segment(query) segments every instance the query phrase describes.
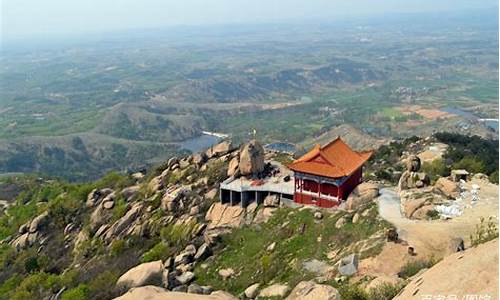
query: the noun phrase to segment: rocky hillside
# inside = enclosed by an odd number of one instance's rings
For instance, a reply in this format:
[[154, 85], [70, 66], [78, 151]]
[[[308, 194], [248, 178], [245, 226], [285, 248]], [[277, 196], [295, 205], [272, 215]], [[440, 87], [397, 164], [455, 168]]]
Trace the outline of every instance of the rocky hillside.
[[[45, 299], [49, 300], [110, 299], [234, 299], [238, 297], [252, 299], [392, 299], [418, 270], [429, 265], [393, 265], [400, 276], [389, 280], [378, 271], [370, 271], [376, 262], [396, 248], [406, 253], [407, 247], [398, 238], [394, 227], [380, 216], [375, 199], [384, 180], [375, 175], [395, 157], [401, 165], [400, 190], [439, 185], [430, 175], [418, 175], [422, 164], [414, 155], [437, 141], [433, 139], [415, 139], [389, 145], [385, 156], [376, 156], [370, 163], [373, 181], [359, 185], [340, 209], [327, 210], [298, 206], [271, 196], [266, 197], [261, 205], [254, 203], [245, 208], [218, 203], [218, 184], [226, 178], [244, 176], [258, 178], [267, 172], [277, 172], [269, 162], [291, 160], [282, 154], [266, 153], [257, 141], [237, 146], [226, 140], [204, 152], [182, 157], [171, 158], [146, 174], [136, 173], [126, 176], [112, 173], [95, 182], [87, 184], [70, 184], [58, 181], [40, 179], [33, 181], [31, 188], [21, 192], [13, 203], [2, 209], [0, 219], [0, 299]], [[409, 253], [403, 259], [415, 262]]]

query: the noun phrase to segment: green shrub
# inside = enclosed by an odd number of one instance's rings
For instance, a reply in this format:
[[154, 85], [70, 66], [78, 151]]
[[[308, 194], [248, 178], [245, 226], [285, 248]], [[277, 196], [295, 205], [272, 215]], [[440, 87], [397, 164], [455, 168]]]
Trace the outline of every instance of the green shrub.
[[459, 161], [453, 164], [453, 168], [456, 169], [464, 169], [470, 172], [475, 173], [485, 173], [486, 171], [485, 165], [484, 165], [483, 161], [473, 157], [466, 157], [464, 158], [463, 158]]
[[480, 223], [476, 225], [476, 229], [474, 233], [470, 235], [471, 245], [474, 246], [487, 242], [496, 238], [500, 235], [498, 229], [496, 222], [490, 216], [486, 222], [482, 216], [480, 219]]
[[142, 262], [147, 262], [159, 260], [165, 260], [169, 255], [169, 248], [167, 244], [163, 242], [160, 242], [155, 245], [149, 250], [145, 253], [143, 255], [141, 259]]
[[68, 290], [63, 293], [61, 299], [62, 300], [86, 300], [90, 298], [88, 298], [89, 292], [89, 287], [85, 284], [81, 284], [76, 287]]
[[196, 223], [195, 221], [185, 224], [170, 224], [161, 230], [160, 233], [162, 240], [166, 241], [170, 246], [184, 247], [186, 243], [190, 240], [193, 229], [194, 230]]
[[435, 210], [428, 210], [426, 214], [429, 219], [434, 220], [438, 219], [440, 218], [439, 213]]
[[445, 177], [450, 175], [450, 169], [446, 165], [442, 159], [436, 159], [431, 162], [425, 162], [422, 164], [422, 168], [423, 172], [427, 173], [432, 181], [434, 181], [439, 177]]
[[116, 282], [119, 277], [118, 272], [108, 270], [100, 274], [91, 280], [88, 284], [89, 290], [88, 299], [111, 299], [117, 296], [115, 293], [115, 286]]
[[496, 171], [490, 174], [489, 177], [489, 181], [496, 184], [499, 184], [499, 172], [497, 169]]
[[402, 268], [400, 272], [398, 273], [399, 277], [406, 279], [411, 277], [418, 273], [420, 270], [424, 269], [429, 268], [435, 264], [437, 262], [432, 258], [428, 260], [416, 260], [407, 262]]
[[24, 264], [25, 272], [27, 273], [31, 273], [39, 270], [40, 265], [39, 267], [38, 261], [36, 256], [30, 256], [25, 259]]
[[358, 286], [354, 285], [342, 285], [338, 290], [341, 295], [342, 300], [371, 300], [368, 294]]
[[111, 244], [110, 245], [110, 249], [109, 253], [111, 257], [116, 257], [123, 253], [127, 246], [125, 241], [121, 239], [116, 239], [118, 240], [113, 240]]
[[395, 284], [383, 283], [371, 289], [370, 290], [368, 294], [369, 295], [369, 299], [374, 300], [390, 300], [394, 298], [401, 290], [404, 286], [404, 284]]
[[128, 205], [126, 201], [122, 198], [120, 198], [116, 201], [112, 211], [113, 212], [111, 220], [113, 222], [117, 221], [119, 219], [125, 215], [128, 209]]

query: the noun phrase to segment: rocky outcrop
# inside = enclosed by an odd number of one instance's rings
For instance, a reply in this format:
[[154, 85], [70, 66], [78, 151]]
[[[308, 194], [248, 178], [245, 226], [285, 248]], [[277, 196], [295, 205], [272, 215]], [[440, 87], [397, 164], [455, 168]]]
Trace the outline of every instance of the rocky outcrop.
[[441, 193], [448, 198], [453, 199], [455, 199], [459, 197], [460, 193], [460, 188], [459, 183], [450, 180], [450, 179], [442, 177], [437, 180], [434, 186], [435, 190], [440, 193]]
[[148, 300], [237, 300], [237, 298], [226, 292], [220, 291], [213, 292], [209, 295], [204, 295], [180, 292], [167, 291], [163, 288], [155, 286], [142, 286], [144, 287], [133, 288], [126, 293], [121, 296], [113, 299], [116, 300], [137, 300], [141, 299]]
[[311, 281], [303, 281], [298, 283], [295, 287], [290, 293], [286, 300], [340, 300], [341, 296], [339, 292], [332, 286], [328, 285], [317, 284]]
[[155, 261], [141, 264], [129, 270], [120, 277], [115, 285], [120, 289], [127, 290], [131, 288], [149, 285], [161, 285], [163, 280], [163, 275], [165, 270], [162, 261], [158, 260], [160, 261]]
[[265, 197], [263, 203], [264, 207], [279, 207], [280, 201], [278, 195], [269, 195]]
[[244, 176], [248, 176], [257, 175], [263, 172], [265, 167], [264, 159], [265, 153], [264, 149], [260, 143], [255, 140], [253, 140], [248, 143], [244, 145], [240, 152], [239, 165], [239, 172]]
[[227, 174], [228, 177], [237, 177], [239, 174], [239, 158], [237, 157], [233, 157], [235, 158], [232, 158], [230, 162], [229, 162]]
[[421, 165], [420, 158], [414, 155], [410, 155], [406, 160], [405, 164], [407, 169], [402, 174], [399, 180], [398, 185], [398, 190], [401, 191], [408, 189], [417, 188], [422, 188], [430, 184], [430, 179], [428, 175], [423, 172], [419, 172]]
[[135, 197], [138, 193], [140, 189], [140, 185], [135, 185], [123, 189], [120, 193], [127, 201], [131, 201], [133, 197]]
[[405, 164], [406, 165], [406, 169], [411, 172], [417, 172], [420, 170], [421, 166], [421, 161], [419, 157], [415, 155], [412, 155], [408, 157]]
[[102, 189], [95, 189], [90, 192], [87, 197], [86, 206], [89, 207], [93, 207], [100, 203], [105, 197], [114, 192], [113, 191], [113, 190], [109, 188], [104, 188]]
[[144, 202], [135, 202], [132, 206], [127, 212], [124, 216], [111, 225], [104, 236], [105, 241], [110, 241], [118, 236], [128, 228], [129, 228], [132, 223], [137, 219], [141, 212], [144, 207]]
[[360, 184], [352, 191], [348, 197], [345, 205], [347, 210], [356, 210], [368, 203], [369, 203], [379, 196], [379, 187], [377, 184], [364, 182]]
[[243, 224], [245, 215], [245, 209], [239, 206], [231, 206], [226, 204], [222, 204], [218, 202], [213, 204], [208, 210], [204, 219], [209, 222], [209, 228], [220, 227], [237, 227]]
[[231, 142], [229, 141], [224, 141], [212, 147], [205, 152], [206, 157], [208, 158], [219, 157], [228, 153], [232, 151], [234, 148]]
[[419, 299], [424, 298], [424, 295], [454, 295], [458, 299], [464, 299], [470, 295], [487, 295], [489, 299], [498, 299], [499, 292], [497, 283], [499, 279], [498, 258], [498, 239], [494, 240], [462, 252], [459, 252], [448, 256], [412, 280], [394, 300]]
[[20, 235], [9, 243], [18, 251], [32, 246], [40, 240], [41, 235], [40, 231], [46, 226], [49, 221], [49, 214], [47, 210], [41, 214], [37, 216], [30, 221], [22, 225], [18, 230]]

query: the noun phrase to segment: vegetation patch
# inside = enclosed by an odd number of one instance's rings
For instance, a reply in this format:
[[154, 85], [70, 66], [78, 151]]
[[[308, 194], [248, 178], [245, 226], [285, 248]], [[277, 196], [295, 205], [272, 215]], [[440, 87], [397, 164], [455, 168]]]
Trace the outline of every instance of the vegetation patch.
[[[299, 210], [283, 208], [279, 210], [267, 223], [235, 229], [223, 237], [224, 248], [217, 253], [206, 263], [205, 268], [200, 265], [195, 270], [199, 283], [205, 284], [237, 294], [241, 293], [249, 284], [257, 282], [267, 284], [271, 282], [285, 282], [293, 286], [303, 280], [308, 280], [315, 277], [303, 269], [303, 262], [313, 259], [328, 261], [326, 254], [331, 251], [336, 250], [342, 251], [358, 241], [365, 240], [375, 233], [388, 227], [385, 222], [369, 217], [356, 224], [348, 223], [339, 229], [335, 228], [335, 222], [346, 214], [341, 212], [335, 214], [325, 213], [322, 220], [316, 220], [310, 210]], [[223, 282], [218, 274], [218, 269], [231, 268], [235, 270], [236, 276]], [[267, 247], [276, 241], [276, 245], [273, 251], [268, 251]]]

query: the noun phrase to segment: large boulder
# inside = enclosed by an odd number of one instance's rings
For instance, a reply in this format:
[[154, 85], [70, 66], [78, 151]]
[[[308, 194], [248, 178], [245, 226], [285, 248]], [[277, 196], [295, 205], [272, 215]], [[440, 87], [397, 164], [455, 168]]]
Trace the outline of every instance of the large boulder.
[[429, 186], [424, 188], [418, 189], [412, 189], [404, 190], [400, 192], [400, 203], [401, 211], [405, 217], [413, 219], [428, 219], [430, 211], [434, 210], [436, 204], [441, 203], [446, 199], [440, 194], [436, 194], [433, 187]]
[[216, 202], [209, 208], [206, 214], [205, 219], [210, 223], [208, 228], [221, 227], [237, 227], [243, 224], [244, 219], [245, 215], [245, 209], [239, 206], [232, 206], [225, 204], [221, 204], [220, 202]]
[[161, 285], [163, 277], [164, 267], [161, 260], [145, 263], [144, 263], [132, 268], [122, 275], [118, 280], [116, 284], [118, 288], [127, 290], [131, 288], [149, 285]]
[[245, 144], [240, 152], [239, 167], [240, 174], [244, 176], [249, 176], [256, 175], [264, 171], [265, 164], [264, 161], [265, 151], [261, 144], [256, 140], [251, 140], [249, 143]]
[[228, 167], [227, 176], [231, 177], [232, 176], [236, 177], [239, 173], [239, 161], [238, 157], [233, 157], [229, 163]]
[[125, 231], [125, 229], [129, 228], [132, 223], [139, 217], [142, 210], [144, 206], [144, 202], [137, 202], [128, 210], [124, 216], [111, 225], [111, 226], [107, 231], [105, 236], [105, 240], [108, 241], [116, 237], [121, 233]]
[[430, 177], [424, 172], [414, 172], [410, 171], [406, 170], [408, 171], [403, 172], [400, 178], [398, 183], [398, 187], [399, 191], [402, 191], [407, 189], [418, 188], [422, 188], [430, 185]]
[[92, 207], [100, 203], [100, 201], [113, 192], [113, 190], [109, 188], [104, 188], [102, 189], [94, 189], [88, 194], [86, 204], [87, 207]]
[[213, 292], [209, 295], [192, 294], [188, 293], [168, 291], [160, 287], [148, 285], [143, 287], [133, 288], [126, 293], [121, 296], [113, 299], [116, 300], [138, 300], [142, 299], [147, 300], [237, 300], [237, 298], [226, 292], [220, 291]]
[[232, 151], [234, 148], [231, 142], [229, 141], [225, 141], [213, 146], [204, 153], [206, 154], [207, 158], [218, 157], [226, 154]]
[[246, 298], [250, 299], [254, 299], [258, 294], [258, 290], [260, 286], [260, 284], [259, 283], [255, 283], [246, 288], [244, 292]]
[[346, 210], [355, 210], [366, 204], [370, 202], [374, 199], [379, 196], [379, 186], [375, 184], [371, 183], [361, 183], [351, 192], [347, 199], [346, 204]]
[[415, 211], [422, 207], [428, 203], [428, 199], [424, 198], [414, 198], [410, 196], [410, 197], [406, 198], [406, 197], [401, 199], [401, 208], [403, 213], [407, 218], [411, 218]]
[[317, 284], [311, 281], [303, 281], [298, 283], [285, 300], [340, 300], [341, 296], [339, 292], [332, 286], [328, 285]]
[[421, 165], [421, 161], [419, 157], [415, 155], [410, 155], [406, 160], [406, 169], [411, 172], [418, 172], [420, 169]]
[[289, 286], [285, 284], [274, 284], [272, 285], [267, 287], [261, 290], [259, 294], [259, 298], [263, 298], [265, 297], [272, 298], [270, 297], [284, 298], [290, 290]]
[[31, 233], [35, 233], [37, 231], [44, 225], [48, 222], [48, 213], [47, 211], [43, 213], [34, 218], [30, 223], [29, 230], [27, 230]]
[[436, 182], [434, 186], [434, 188], [445, 196], [449, 198], [455, 199], [459, 197], [460, 193], [460, 187], [458, 182], [456, 182], [452, 181], [447, 178], [441, 177]]
[[130, 186], [126, 188], [125, 188], [119, 193], [128, 201], [130, 201], [133, 197], [137, 195], [140, 190], [141, 186], [139, 185], [133, 185], [135, 186]]

